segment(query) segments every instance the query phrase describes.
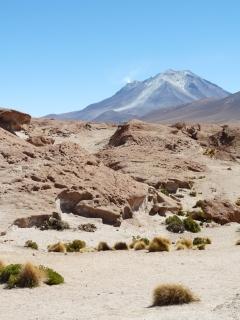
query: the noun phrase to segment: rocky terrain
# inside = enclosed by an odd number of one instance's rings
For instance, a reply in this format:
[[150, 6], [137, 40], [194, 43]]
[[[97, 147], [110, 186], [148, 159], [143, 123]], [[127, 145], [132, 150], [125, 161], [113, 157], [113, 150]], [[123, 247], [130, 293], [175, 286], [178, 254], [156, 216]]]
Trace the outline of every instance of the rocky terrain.
[[[32, 119], [27, 115], [3, 108], [0, 112], [0, 235], [1, 259], [11, 262], [31, 261], [38, 264], [46, 264], [64, 274], [65, 283], [57, 287], [42, 287], [34, 289], [22, 289], [2, 290], [1, 319], [17, 319], [20, 312], [24, 319], [143, 319], [225, 319], [240, 320], [239, 264], [240, 260], [239, 249], [235, 244], [240, 237], [238, 230], [240, 221], [240, 165], [240, 127], [236, 124], [220, 125], [208, 123], [189, 123], [179, 122], [171, 125], [155, 124], [134, 120], [119, 126], [101, 123], [39, 119]], [[171, 252], [124, 251], [63, 253], [48, 252], [47, 246], [59, 241], [64, 242], [80, 239], [85, 241], [92, 252], [100, 241], [107, 241], [112, 247], [116, 241], [131, 242], [133, 236], [152, 238], [162, 234], [171, 240]], [[161, 282], [175, 282], [187, 285], [200, 296], [200, 302], [191, 305], [156, 308], [147, 308], [151, 303], [151, 294], [154, 287]], [[176, 251], [174, 247], [179, 237], [193, 239], [196, 235], [186, 229], [183, 234], [170, 232], [166, 228], [165, 219], [174, 215], [190, 217], [199, 222], [199, 215], [205, 218], [200, 222], [201, 230], [196, 236], [209, 237], [213, 242], [204, 250], [186, 250]], [[52, 220], [56, 224], [67, 223], [68, 229], [61, 231], [46, 228]], [[28, 239], [38, 242], [39, 250], [35, 251], [23, 246]], [[93, 230], [87, 229], [81, 225], [94, 224]]]

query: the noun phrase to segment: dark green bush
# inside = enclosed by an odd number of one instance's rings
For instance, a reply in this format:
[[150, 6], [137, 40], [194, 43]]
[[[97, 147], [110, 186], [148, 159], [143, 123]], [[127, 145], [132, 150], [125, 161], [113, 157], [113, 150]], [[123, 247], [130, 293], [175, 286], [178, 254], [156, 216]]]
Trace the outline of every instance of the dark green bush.
[[201, 231], [201, 229], [198, 223], [195, 221], [190, 217], [187, 218], [183, 220], [184, 226], [186, 230], [192, 232], [192, 233], [196, 233]]
[[166, 229], [171, 232], [176, 233], [183, 233], [185, 230], [184, 225], [182, 221], [177, 215], [172, 215], [174, 216], [169, 216], [169, 217], [165, 219], [165, 223], [167, 224], [167, 228]]
[[207, 244], [211, 244], [211, 240], [209, 238], [197, 237], [195, 239], [194, 237], [193, 244], [194, 245], [198, 245]]
[[85, 247], [86, 245], [85, 241], [79, 240], [73, 240], [72, 242], [65, 244], [67, 252], [79, 252], [80, 250], [81, 249]]
[[52, 269], [47, 267], [41, 266], [41, 270], [43, 270], [45, 272], [46, 276], [46, 280], [44, 280], [44, 284], [45, 283], [48, 285], [58, 285], [64, 283], [64, 278], [58, 273]]
[[25, 242], [25, 247], [30, 248], [36, 250], [38, 250], [38, 246], [37, 243], [31, 240], [29, 240]]
[[126, 243], [124, 242], [116, 242], [114, 246], [114, 249], [117, 250], [128, 250], [128, 247]]
[[0, 282], [2, 283], [6, 283], [8, 282], [10, 277], [12, 278], [12, 280], [20, 274], [22, 267], [22, 265], [20, 264], [11, 264], [1, 269], [0, 276]]

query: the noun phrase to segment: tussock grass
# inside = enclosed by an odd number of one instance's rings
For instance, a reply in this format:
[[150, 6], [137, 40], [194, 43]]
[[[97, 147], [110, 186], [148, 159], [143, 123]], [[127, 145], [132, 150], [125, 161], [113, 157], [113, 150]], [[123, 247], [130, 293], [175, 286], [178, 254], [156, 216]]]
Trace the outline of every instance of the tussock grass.
[[186, 249], [192, 249], [193, 245], [193, 241], [190, 239], [183, 238], [183, 239], [178, 240], [177, 243], [177, 248], [178, 246], [182, 247], [182, 246]]
[[236, 245], [240, 245], [240, 240], [237, 240]]
[[49, 245], [48, 247], [48, 251], [51, 252], [60, 252], [65, 253], [66, 251], [66, 247], [64, 243], [60, 242], [57, 243], [52, 245]]
[[19, 274], [14, 276], [13, 275], [9, 277], [8, 284], [7, 283], [8, 288], [18, 287], [23, 288], [33, 288], [39, 286], [44, 277], [44, 275], [42, 271], [31, 263], [26, 263], [24, 266], [23, 265]]
[[116, 242], [114, 245], [114, 249], [117, 250], [128, 250], [128, 245], [124, 242]]
[[162, 284], [155, 288], [154, 292], [153, 293], [153, 305], [151, 306], [162, 306], [173, 305], [190, 303], [198, 300], [191, 291], [190, 289], [179, 284]]
[[108, 251], [113, 249], [106, 243], [108, 242], [102, 242], [104, 241], [100, 242], [99, 243], [97, 247], [97, 251]]
[[150, 243], [148, 248], [149, 252], [154, 252], [165, 251], [169, 251], [170, 249], [170, 240], [166, 238], [162, 237], [155, 237]]
[[140, 240], [142, 241], [137, 241], [134, 245], [134, 250], [138, 251], [139, 250], [143, 250], [147, 248], [147, 246], [144, 241]]
[[148, 246], [150, 242], [148, 238], [144, 237], [137, 236], [133, 236], [132, 239], [132, 241], [130, 245], [129, 244], [129, 248], [133, 249], [136, 243], [140, 241], [144, 242], [146, 246]]

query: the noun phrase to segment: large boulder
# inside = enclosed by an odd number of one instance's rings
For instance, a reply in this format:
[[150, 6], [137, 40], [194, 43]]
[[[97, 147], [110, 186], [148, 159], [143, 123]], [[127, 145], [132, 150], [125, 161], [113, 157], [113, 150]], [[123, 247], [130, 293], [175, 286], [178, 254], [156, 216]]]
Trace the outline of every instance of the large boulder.
[[13, 133], [20, 130], [24, 124], [30, 124], [31, 118], [31, 116], [27, 114], [14, 110], [0, 108], [0, 127]]
[[203, 210], [205, 218], [213, 220], [213, 221], [222, 225], [227, 223], [234, 222], [240, 223], [240, 207], [237, 206], [233, 204], [226, 200], [223, 200], [216, 198], [212, 200], [202, 200], [198, 201], [195, 207], [199, 207]]

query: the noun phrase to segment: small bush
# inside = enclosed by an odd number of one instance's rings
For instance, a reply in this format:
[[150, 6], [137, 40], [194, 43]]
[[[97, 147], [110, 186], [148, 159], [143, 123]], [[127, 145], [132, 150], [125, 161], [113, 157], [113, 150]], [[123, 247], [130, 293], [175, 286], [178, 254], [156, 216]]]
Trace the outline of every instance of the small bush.
[[178, 240], [177, 245], [177, 246], [180, 245], [184, 247], [184, 248], [191, 249], [193, 245], [193, 243], [191, 239], [186, 239], [185, 238]]
[[171, 232], [176, 233], [183, 233], [185, 230], [184, 225], [182, 221], [177, 215], [172, 215], [174, 216], [170, 216], [164, 220], [167, 225], [166, 229]]
[[186, 230], [192, 232], [192, 233], [196, 233], [201, 231], [201, 229], [198, 223], [191, 218], [189, 217], [183, 220], [184, 226]]
[[186, 214], [181, 208], [179, 211], [178, 209], [177, 215], [180, 216], [185, 216]]
[[48, 251], [51, 252], [60, 252], [65, 253], [66, 251], [66, 246], [63, 244], [65, 243], [59, 242], [58, 243], [51, 245], [48, 246]]
[[205, 250], [206, 246], [205, 244], [201, 244], [197, 246], [198, 250]]
[[86, 247], [86, 245], [85, 241], [79, 240], [73, 240], [72, 242], [65, 244], [67, 252], [79, 252], [80, 250], [81, 249]]
[[139, 251], [137, 250], [142, 250], [146, 249], [147, 246], [146, 245], [144, 241], [137, 241], [134, 245], [134, 250]]
[[89, 232], [95, 232], [97, 229], [96, 225], [91, 223], [85, 223], [87, 224], [82, 224], [78, 226], [78, 229], [82, 231]]
[[148, 246], [150, 242], [148, 238], [144, 237], [137, 236], [133, 236], [132, 239], [132, 241], [130, 245], [129, 246], [130, 248], [134, 248], [135, 243], [139, 242], [140, 241], [144, 242], [146, 246]]
[[71, 228], [67, 222], [57, 218], [51, 217], [50, 217], [48, 221], [47, 221], [42, 225], [40, 229], [43, 230], [55, 230], [60, 231]]
[[97, 251], [108, 251], [113, 249], [105, 242], [99, 242], [98, 246], [97, 247]]
[[21, 264], [11, 264], [3, 268], [0, 274], [0, 282], [2, 283], [6, 283], [8, 282], [10, 277], [14, 278], [18, 276], [19, 276], [20, 272], [21, 272], [22, 266]]
[[33, 250], [38, 250], [38, 246], [37, 243], [31, 240], [27, 240], [29, 241], [26, 241], [24, 246], [28, 248], [35, 249]]
[[30, 263], [27, 263], [22, 267], [21, 272], [17, 275], [11, 275], [9, 279], [7, 284], [8, 288], [18, 287], [23, 288], [33, 288], [39, 286], [43, 278], [43, 274], [39, 268]]
[[160, 285], [154, 290], [153, 295], [153, 306], [162, 306], [173, 305], [190, 303], [198, 300], [189, 289], [179, 284], [162, 284], [164, 285]]
[[200, 237], [196, 237], [195, 239], [194, 237], [193, 244], [194, 245], [198, 245], [207, 244], [211, 244], [211, 240], [208, 238]]
[[196, 210], [198, 211], [192, 211], [187, 213], [187, 216], [193, 219], [193, 220], [197, 220], [203, 222], [211, 222], [211, 219], [207, 218], [205, 212], [201, 210]]
[[117, 242], [116, 244], [115, 242], [114, 249], [117, 250], [128, 250], [128, 247], [126, 243], [124, 242]]
[[64, 283], [64, 278], [58, 273], [52, 269], [47, 267], [41, 266], [41, 270], [45, 273], [46, 277], [47, 278], [43, 281], [48, 285], [58, 285]]
[[169, 251], [170, 249], [170, 240], [166, 238], [160, 237], [155, 237], [150, 243], [148, 248], [149, 252]]

